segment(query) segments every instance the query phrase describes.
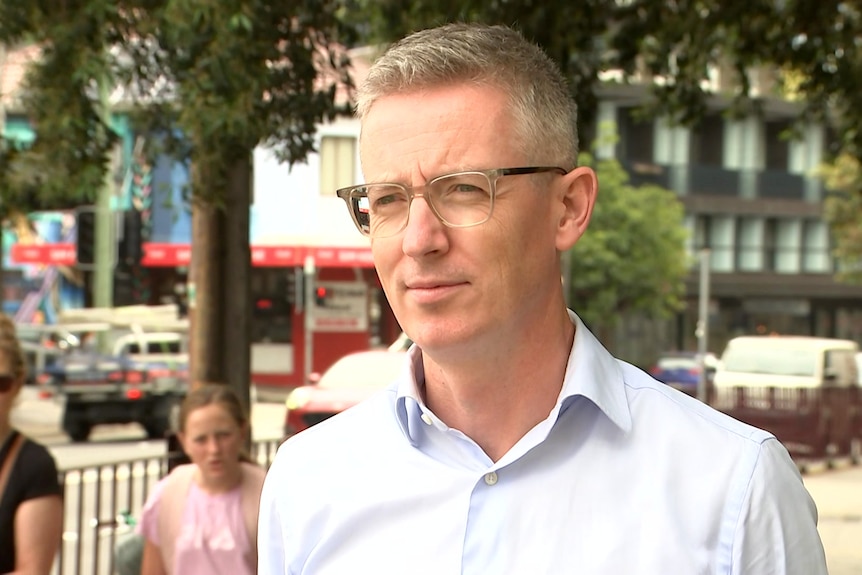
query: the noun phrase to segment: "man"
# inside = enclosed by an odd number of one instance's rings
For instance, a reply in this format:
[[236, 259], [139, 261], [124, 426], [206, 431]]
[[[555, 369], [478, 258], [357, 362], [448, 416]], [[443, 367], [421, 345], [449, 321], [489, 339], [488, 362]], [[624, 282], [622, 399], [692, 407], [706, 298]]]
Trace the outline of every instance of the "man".
[[572, 247], [585, 232], [597, 194], [597, 179], [589, 168], [577, 167], [576, 112], [560, 72], [545, 54], [509, 28], [474, 25], [450, 25], [414, 34], [393, 46], [373, 66], [359, 92], [357, 107], [361, 123], [360, 157], [367, 184], [339, 190], [360, 230], [371, 238], [374, 261], [387, 297], [404, 331], [415, 342], [402, 376], [385, 392], [288, 440], [279, 450], [262, 494], [259, 535], [260, 573], [266, 575], [339, 573], [411, 574], [813, 574], [826, 573], [823, 549], [816, 530], [816, 509], [786, 451], [772, 435], [736, 421], [664, 385], [610, 355], [564, 303], [559, 255]]

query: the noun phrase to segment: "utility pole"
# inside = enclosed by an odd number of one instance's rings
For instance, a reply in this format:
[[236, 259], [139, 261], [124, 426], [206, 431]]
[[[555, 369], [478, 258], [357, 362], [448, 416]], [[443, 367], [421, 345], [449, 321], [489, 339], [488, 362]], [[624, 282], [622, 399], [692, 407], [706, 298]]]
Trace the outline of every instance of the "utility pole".
[[699, 276], [699, 310], [696, 334], [698, 345], [698, 360], [700, 367], [697, 388], [697, 398], [704, 403], [708, 403], [708, 394], [707, 367], [705, 362], [708, 346], [709, 320], [710, 276], [710, 250], [703, 247], [700, 251]]
[[[4, 138], [6, 117], [5, 106], [5, 102], [6, 94], [0, 93], [0, 148], [6, 147], [5, 136]], [[0, 42], [0, 86], [2, 86], [2, 80], [6, 72], [7, 49], [4, 43]], [[5, 287], [5, 270], [3, 265], [2, 258], [0, 258], [0, 293], [2, 293]], [[3, 242], [2, 233], [0, 230], [0, 254], [3, 254]], [[3, 223], [0, 219], [0, 228]]]
[[[116, 167], [112, 161], [106, 171], [102, 185], [98, 191], [95, 206], [95, 266], [92, 277], [93, 303], [94, 307], [108, 308], [113, 306], [113, 283], [116, 254], [115, 219], [112, 211], [111, 200], [114, 190], [114, 171]], [[99, 82], [99, 92], [102, 120], [106, 129], [111, 130], [111, 112], [109, 98], [109, 87], [106, 79]]]

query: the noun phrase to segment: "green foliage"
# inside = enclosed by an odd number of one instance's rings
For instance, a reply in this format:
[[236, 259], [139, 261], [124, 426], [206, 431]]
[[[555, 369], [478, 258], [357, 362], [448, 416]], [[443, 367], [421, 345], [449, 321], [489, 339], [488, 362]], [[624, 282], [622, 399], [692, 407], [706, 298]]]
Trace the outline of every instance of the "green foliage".
[[821, 173], [826, 185], [831, 191], [824, 202], [824, 216], [829, 223], [833, 234], [834, 255], [841, 264], [838, 277], [846, 282], [862, 283], [862, 167], [858, 158], [843, 153], [833, 163], [822, 166]]
[[[339, 4], [334, 0], [275, 2], [264, 0], [193, 1], [189, 0], [81, 0], [73, 2], [27, 2], [0, 0], [0, 41], [10, 45], [28, 40], [42, 46], [43, 54], [26, 78], [25, 111], [34, 123], [38, 137], [32, 149], [16, 157], [21, 173], [30, 176], [29, 186], [47, 198], [68, 197], [83, 201], [93, 197], [101, 183], [116, 136], [110, 126], [110, 111], [130, 112], [139, 131], [161, 133], [170, 151], [195, 164], [193, 192], [197, 198], [219, 205], [225, 196], [229, 170], [238, 158], [248, 157], [257, 144], [272, 144], [281, 158], [292, 163], [303, 159], [312, 150], [317, 124], [343, 111], [335, 102], [335, 83], [347, 84], [347, 55], [336, 44], [352, 37], [335, 17]], [[108, 95], [120, 98], [109, 109]]]
[[656, 186], [632, 187], [626, 172], [616, 160], [596, 160], [588, 154], [582, 154], [580, 164], [594, 166], [600, 183], [598, 198], [588, 230], [571, 251], [571, 303], [587, 324], [610, 326], [626, 312], [640, 312], [653, 317], [667, 317], [681, 309], [685, 278], [690, 266], [685, 250], [684, 209], [674, 193]]

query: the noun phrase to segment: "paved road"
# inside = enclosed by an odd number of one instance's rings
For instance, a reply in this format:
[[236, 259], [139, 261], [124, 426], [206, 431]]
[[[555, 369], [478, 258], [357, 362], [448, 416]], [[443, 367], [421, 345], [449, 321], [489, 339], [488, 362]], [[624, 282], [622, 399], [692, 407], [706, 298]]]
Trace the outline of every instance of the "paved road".
[[813, 471], [804, 476], [804, 481], [817, 505], [819, 514], [819, 529], [825, 548], [830, 575], [862, 575], [862, 466], [847, 466], [830, 470]]
[[[30, 436], [49, 446], [69, 444], [69, 440], [61, 428], [62, 408], [62, 400], [40, 398], [35, 387], [28, 386], [23, 389], [16, 406], [12, 413], [12, 424]], [[259, 440], [277, 438], [281, 437], [283, 428], [284, 410], [283, 402], [278, 403], [268, 402], [257, 402], [252, 404], [251, 413], [252, 433], [253, 439]], [[147, 436], [139, 424], [118, 424], [116, 425], [99, 425], [94, 428], [89, 440], [84, 445], [96, 445], [101, 444], [107, 447], [112, 442], [122, 441], [145, 440]]]
[[[804, 475], [804, 481], [818, 506], [820, 520], [819, 527], [826, 551], [830, 575], [862, 575], [862, 466], [853, 467], [847, 465], [834, 469], [813, 468]], [[130, 455], [149, 455], [164, 448], [157, 442], [147, 442], [142, 429], [136, 425], [100, 426], [95, 429], [91, 440], [87, 444], [72, 446], [59, 427], [62, 406], [55, 401], [39, 399], [32, 389], [26, 389], [13, 413], [13, 423], [26, 433], [49, 445], [60, 463], [75, 461], [78, 466], [82, 458], [90, 459], [101, 452], [102, 456], [116, 452], [122, 453], [125, 460]], [[252, 426], [254, 438], [265, 439], [280, 437], [284, 412], [283, 403], [258, 403], [252, 405]]]

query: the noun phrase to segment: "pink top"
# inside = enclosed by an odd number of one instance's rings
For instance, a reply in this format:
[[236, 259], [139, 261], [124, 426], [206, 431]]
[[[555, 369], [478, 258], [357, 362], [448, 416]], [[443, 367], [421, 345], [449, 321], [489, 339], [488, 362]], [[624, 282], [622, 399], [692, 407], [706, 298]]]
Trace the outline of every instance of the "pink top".
[[[191, 481], [183, 517], [183, 522], [175, 547], [172, 573], [186, 575], [254, 575], [254, 567], [249, 561], [253, 560], [241, 507], [241, 486], [222, 494], [207, 494]], [[158, 513], [165, 479], [161, 479], [154, 488], [143, 509], [141, 518], [136, 530], [155, 545], [159, 545]]]

